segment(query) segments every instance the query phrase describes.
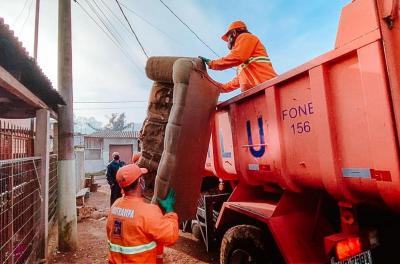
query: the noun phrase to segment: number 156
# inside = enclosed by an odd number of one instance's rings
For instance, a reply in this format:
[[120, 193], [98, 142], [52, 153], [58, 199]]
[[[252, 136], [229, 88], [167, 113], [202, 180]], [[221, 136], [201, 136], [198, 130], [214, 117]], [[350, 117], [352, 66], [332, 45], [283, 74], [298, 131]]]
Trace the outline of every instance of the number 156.
[[291, 126], [293, 133], [294, 134], [298, 134], [307, 133], [311, 131], [310, 122], [308, 121], [304, 121], [306, 122], [299, 122], [295, 124], [292, 124]]

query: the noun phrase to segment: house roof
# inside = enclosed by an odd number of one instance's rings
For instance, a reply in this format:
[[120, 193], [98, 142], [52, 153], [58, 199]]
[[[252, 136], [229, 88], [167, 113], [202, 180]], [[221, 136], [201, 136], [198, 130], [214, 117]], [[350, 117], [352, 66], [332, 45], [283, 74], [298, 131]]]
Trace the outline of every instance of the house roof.
[[35, 60], [31, 57], [18, 39], [8, 25], [4, 23], [4, 19], [0, 17], [0, 66], [4, 68], [8, 72], [36, 96], [49, 106], [52, 110], [57, 111], [58, 105], [65, 105], [65, 102], [61, 95], [53, 88], [52, 84], [48, 78], [43, 72]]
[[90, 134], [85, 136], [85, 137], [104, 138], [138, 138], [139, 136], [139, 132], [137, 131], [116, 131], [104, 130], [106, 131], [101, 131]]

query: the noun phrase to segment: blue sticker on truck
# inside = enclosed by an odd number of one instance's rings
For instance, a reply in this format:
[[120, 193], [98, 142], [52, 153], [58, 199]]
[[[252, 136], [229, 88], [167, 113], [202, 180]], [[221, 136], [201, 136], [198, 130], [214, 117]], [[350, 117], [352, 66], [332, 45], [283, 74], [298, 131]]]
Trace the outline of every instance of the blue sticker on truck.
[[343, 177], [358, 178], [372, 179], [371, 178], [371, 169], [369, 168], [342, 168], [342, 173]]
[[259, 164], [248, 164], [248, 170], [255, 171], [259, 171]]

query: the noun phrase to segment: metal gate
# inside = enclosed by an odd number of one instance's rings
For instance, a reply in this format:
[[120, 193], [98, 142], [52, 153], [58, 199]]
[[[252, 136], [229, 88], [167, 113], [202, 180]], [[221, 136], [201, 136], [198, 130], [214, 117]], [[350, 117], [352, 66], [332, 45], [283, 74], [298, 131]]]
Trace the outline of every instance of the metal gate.
[[39, 176], [41, 158], [36, 157], [32, 157], [34, 152], [33, 147], [33, 135], [32, 131], [0, 122], [0, 263], [30, 263], [36, 260], [39, 244], [40, 220], [41, 194]]
[[40, 209], [41, 205], [40, 188], [38, 176], [38, 172], [40, 169], [40, 158], [31, 157], [18, 159], [0, 161], [0, 243], [0, 263], [24, 263], [36, 259], [36, 254], [38, 251], [40, 223]]
[[114, 152], [118, 152], [120, 155], [120, 159], [124, 161], [128, 164], [131, 161], [133, 153], [133, 145], [131, 144], [127, 144], [125, 145], [109, 145], [109, 160], [112, 160], [112, 153]]

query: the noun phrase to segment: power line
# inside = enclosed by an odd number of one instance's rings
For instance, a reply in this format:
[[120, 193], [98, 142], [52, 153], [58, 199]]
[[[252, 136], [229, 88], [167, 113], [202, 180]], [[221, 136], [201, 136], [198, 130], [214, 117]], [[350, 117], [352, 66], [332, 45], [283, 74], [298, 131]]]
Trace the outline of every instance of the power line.
[[105, 30], [96, 20], [80, 3], [76, 0], [74, 0], [78, 5], [84, 12], [97, 26], [111, 41], [126, 57], [141, 73], [142, 69], [142, 68], [138, 66], [136, 62], [132, 59], [128, 52], [124, 50], [124, 48], [114, 39], [110, 33]]
[[121, 40], [116, 37], [115, 32], [110, 29], [106, 22], [100, 15], [94, 7], [89, 1], [90, 0], [85, 0], [87, 4], [91, 10], [106, 29], [118, 43], [122, 48]]
[[110, 7], [106, 4], [104, 0], [101, 0], [102, 3], [110, 12], [122, 26], [128, 33], [134, 36], [133, 34], [123, 21], [116, 15]]
[[144, 17], [135, 11], [134, 10], [123, 3], [120, 3], [124, 8], [139, 18], [147, 24], [152, 27], [158, 31], [163, 34], [171, 40], [181, 45], [182, 45], [181, 43], [164, 31], [152, 23]]
[[19, 19], [23, 13], [26, 7], [29, 0], [25, 0], [24, 6], [23, 7], [19, 14], [14, 21], [13, 25], [14, 23], [14, 27], [16, 23]]
[[[123, 49], [124, 44], [129, 47], [129, 45], [126, 41], [120, 34], [119, 32], [113, 24], [108, 18], [108, 17], [103, 11], [101, 7], [97, 4], [95, 0], [92, 0], [97, 8], [103, 16], [105, 18], [102, 18], [100, 14], [96, 11], [96, 8], [92, 5], [90, 4], [89, 0], [85, 0], [90, 8], [91, 8], [92, 12], [94, 12], [97, 17], [102, 23], [114, 38], [119, 44]], [[139, 68], [140, 70], [139, 66], [135, 65]]]
[[125, 109], [142, 109], [147, 107], [145, 106], [138, 106], [136, 107], [107, 107], [105, 108], [101, 107], [103, 108], [98, 107], [88, 108], [74, 108], [74, 112], [76, 110], [113, 110], [122, 109], [120, 110]]
[[119, 36], [120, 40], [124, 41], [125, 43], [126, 44], [127, 44], [124, 40], [122, 36], [119, 33], [119, 32], [114, 26], [108, 18], [108, 17], [99, 6], [96, 2], [97, 1], [93, 0], [93, 2], [96, 6], [98, 10], [102, 13], [105, 19], [116, 34], [117, 35]]
[[[108, 6], [104, 0], [101, 0], [102, 3], [115, 19], [116, 19], [129, 34], [136, 38], [135, 34], [133, 34], [131, 30], [126, 26], [126, 22], [125, 24], [118, 15], [116, 15], [114, 11]], [[130, 46], [125, 40], [122, 36], [121, 39], [125, 42], [127, 46]], [[111, 25], [111, 21], [107, 19], [109, 22]], [[107, 15], [103, 13], [105, 16]], [[92, 0], [94, 1], [96, 0]], [[116, 31], [118, 31], [117, 29]], [[118, 34], [119, 36], [119, 33]]]
[[131, 101], [77, 101], [73, 103], [80, 104], [100, 104], [117, 103], [144, 103], [148, 101], [140, 100], [133, 100]]
[[220, 57], [220, 55], [213, 50], [209, 45], [198, 36], [198, 34], [196, 34], [194, 30], [185, 23], [170, 7], [163, 2], [163, 0], [158, 0], [177, 18], [177, 19], [193, 33], [199, 41], [200, 41], [213, 53], [218, 57]]
[[28, 14], [23, 24], [20, 33], [21, 31], [21, 35], [23, 33], [26, 23], [30, 16], [32, 8], [32, 3], [33, 5], [34, 0], [31, 0], [31, 2], [29, 8]]
[[[135, 34], [125, 25], [127, 24], [123, 22], [118, 15], [116, 15], [112, 9], [106, 4], [104, 0], [101, 0], [102, 3], [109, 11], [114, 17], [122, 26], [128, 33], [136, 38]], [[162, 33], [168, 35], [166, 36], [172, 39], [170, 40], [177, 41], [170, 36], [166, 33], [161, 30], [144, 18], [138, 14], [133, 10], [128, 8], [127, 6], [122, 3], [120, 3], [124, 8], [133, 13], [138, 17], [148, 24], [156, 29]]]
[[[122, 48], [120, 46], [116, 41], [116, 40], [112, 38], [113, 37], [109, 35], [110, 33], [105, 31], [104, 29], [93, 17], [77, 0], [74, 0], [80, 7], [89, 17], [101, 30], [118, 48]], [[122, 49], [121, 51], [126, 55], [124, 51]]]
[[147, 58], [149, 57], [144, 48], [137, 35], [133, 29], [131, 25], [122, 8], [119, 2], [117, 1], [119, 0], [115, 0], [118, 5], [118, 6], [122, 13], [130, 28], [135, 37], [141, 48], [143, 52]]

